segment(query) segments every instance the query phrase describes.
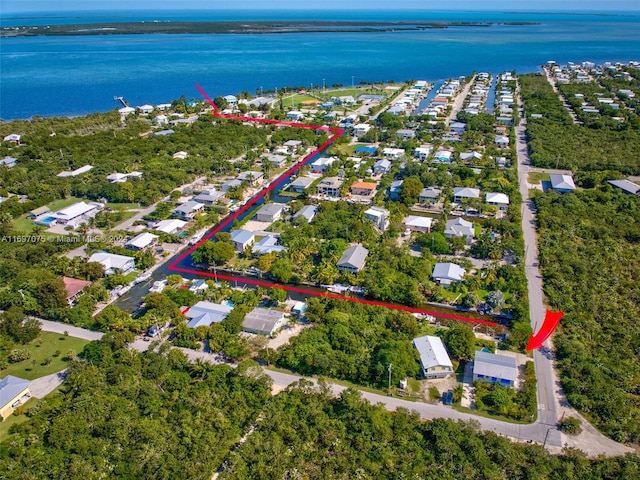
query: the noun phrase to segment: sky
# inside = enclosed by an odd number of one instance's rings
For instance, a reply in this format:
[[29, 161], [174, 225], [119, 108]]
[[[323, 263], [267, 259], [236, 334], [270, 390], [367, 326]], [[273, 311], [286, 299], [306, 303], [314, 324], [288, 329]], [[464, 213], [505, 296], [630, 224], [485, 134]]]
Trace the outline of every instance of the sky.
[[299, 10], [303, 9], [324, 10], [357, 10], [361, 9], [376, 10], [493, 10], [526, 11], [540, 10], [581, 11], [606, 10], [640, 11], [640, 0], [464, 0], [446, 3], [439, 0], [325, 0], [321, 2], [302, 2], [298, 0], [171, 0], [0, 0], [0, 13], [26, 13], [60, 11], [96, 11], [149, 9], [156, 10], [228, 9], [275, 10]]

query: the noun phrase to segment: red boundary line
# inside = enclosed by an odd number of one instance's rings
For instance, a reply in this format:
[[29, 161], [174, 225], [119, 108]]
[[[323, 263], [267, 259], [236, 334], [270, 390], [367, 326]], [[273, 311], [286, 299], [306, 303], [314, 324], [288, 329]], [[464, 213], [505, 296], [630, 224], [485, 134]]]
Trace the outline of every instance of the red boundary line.
[[290, 176], [311, 159], [322, 152], [340, 136], [344, 133], [344, 129], [291, 122], [285, 122], [269, 119], [256, 119], [247, 117], [223, 114], [218, 112], [218, 108], [211, 98], [200, 86], [196, 84], [196, 87], [213, 108], [213, 117], [252, 122], [328, 131], [335, 133], [327, 141], [303, 159], [288, 169], [268, 186], [250, 200], [240, 209], [228, 217], [215, 227], [208, 234], [169, 265], [168, 270], [172, 271], [216, 278], [231, 281], [239, 281], [243, 283], [271, 288], [278, 288], [284, 290], [308, 295], [348, 301], [416, 313], [429, 314], [442, 318], [481, 324], [492, 326], [497, 326], [496, 322], [486, 320], [469, 318], [447, 313], [430, 311], [423, 309], [396, 304], [343, 296], [329, 292], [319, 292], [295, 286], [277, 284], [254, 279], [204, 272], [176, 266], [193, 252], [203, 243], [215, 235], [263, 198], [286, 178]]

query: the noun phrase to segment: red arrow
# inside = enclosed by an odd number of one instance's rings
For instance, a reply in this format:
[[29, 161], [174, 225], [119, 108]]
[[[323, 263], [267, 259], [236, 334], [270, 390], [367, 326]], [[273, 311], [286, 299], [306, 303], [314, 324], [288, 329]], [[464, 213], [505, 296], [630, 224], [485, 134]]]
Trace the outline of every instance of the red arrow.
[[537, 333], [531, 335], [527, 346], [525, 350], [533, 350], [542, 347], [544, 342], [545, 342], [557, 327], [564, 313], [565, 312], [552, 312], [547, 310], [543, 324]]

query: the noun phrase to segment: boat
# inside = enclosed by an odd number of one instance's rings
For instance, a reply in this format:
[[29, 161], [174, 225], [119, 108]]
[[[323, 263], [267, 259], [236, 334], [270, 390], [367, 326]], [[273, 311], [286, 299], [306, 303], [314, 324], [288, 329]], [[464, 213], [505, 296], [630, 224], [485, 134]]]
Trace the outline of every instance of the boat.
[[144, 282], [149, 279], [151, 278], [151, 272], [144, 272], [134, 280], [134, 285]]
[[194, 245], [196, 244], [203, 238], [204, 234], [205, 233], [197, 233], [191, 237], [189, 241], [189, 245]]

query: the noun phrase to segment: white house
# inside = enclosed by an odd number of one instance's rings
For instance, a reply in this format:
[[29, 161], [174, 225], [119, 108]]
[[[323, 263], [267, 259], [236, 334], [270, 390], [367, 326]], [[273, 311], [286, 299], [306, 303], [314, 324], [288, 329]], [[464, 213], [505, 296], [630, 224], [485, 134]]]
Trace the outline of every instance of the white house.
[[427, 379], [440, 378], [444, 378], [453, 373], [453, 365], [442, 341], [440, 337], [432, 336], [423, 336], [413, 339], [412, 343], [419, 353], [422, 373], [423, 377]]
[[313, 173], [317, 173], [321, 174], [325, 172], [330, 169], [331, 165], [337, 161], [338, 161], [338, 157], [323, 157], [318, 159], [311, 163], [311, 169]]
[[365, 218], [366, 218], [374, 222], [375, 226], [384, 232], [388, 228], [389, 224], [389, 220], [390, 212], [382, 207], [373, 206], [364, 212]]
[[184, 151], [178, 151], [173, 154], [172, 157], [174, 159], [184, 160], [184, 159], [188, 158], [188, 153]]
[[288, 190], [295, 193], [303, 193], [315, 180], [309, 177], [299, 177], [290, 183]]
[[139, 106], [136, 108], [143, 114], [149, 114], [153, 112], [154, 108], [152, 105], [146, 104], [145, 105]]
[[69, 177], [73, 177], [78, 176], [89, 171], [93, 169], [94, 167], [90, 165], [85, 165], [81, 167], [72, 171], [63, 171], [57, 174], [57, 177], [62, 177], [60, 178]]
[[116, 172], [107, 176], [107, 180], [111, 183], [121, 183], [125, 182], [130, 178], [141, 178], [143, 174], [140, 172], [135, 171], [128, 173], [120, 173]]
[[95, 216], [103, 207], [102, 204], [91, 202], [92, 203], [79, 202], [62, 209], [50, 215], [55, 219], [55, 223], [76, 228], [80, 225], [87, 222], [91, 218]]
[[271, 235], [267, 235], [257, 242], [253, 244], [252, 249], [252, 254], [255, 256], [259, 256], [272, 253], [281, 253], [287, 251], [287, 247], [278, 244], [278, 237]]
[[486, 203], [497, 207], [501, 210], [506, 210], [509, 204], [509, 196], [503, 193], [493, 192], [488, 192], [486, 195]]
[[298, 111], [289, 111], [288, 113], [287, 111], [286, 117], [288, 120], [292, 120], [297, 121], [303, 118], [304, 116], [304, 114], [302, 112]]
[[447, 262], [448, 263], [437, 263], [434, 267], [432, 275], [433, 280], [446, 287], [453, 283], [462, 281], [464, 276], [466, 273], [465, 269], [456, 264]]
[[2, 165], [8, 168], [11, 168], [15, 166], [17, 162], [17, 158], [8, 156], [5, 156], [4, 158], [0, 160], [0, 165]]
[[336, 264], [338, 270], [350, 272], [355, 274], [356, 273], [364, 268], [367, 256], [369, 252], [366, 248], [359, 244], [355, 244], [347, 248]]
[[474, 236], [474, 227], [473, 223], [458, 217], [458, 218], [446, 221], [446, 226], [444, 232], [445, 237], [449, 239], [457, 237], [465, 237], [467, 244], [471, 243]]
[[395, 148], [391, 148], [387, 147], [385, 148], [384, 148], [382, 153], [384, 158], [393, 160], [397, 160], [401, 158], [405, 153], [405, 149]]
[[391, 163], [389, 160], [383, 159], [378, 161], [374, 164], [373, 169], [373, 170], [375, 174], [383, 174], [388, 173], [391, 167]]
[[453, 152], [448, 150], [439, 150], [435, 153], [434, 157], [434, 161], [436, 161], [442, 163], [450, 163]]
[[234, 245], [235, 250], [239, 252], [243, 252], [246, 247], [254, 243], [255, 239], [254, 232], [242, 229], [238, 229], [231, 232], [231, 240]]
[[131, 257], [103, 252], [98, 252], [91, 255], [87, 262], [94, 262], [99, 263], [103, 266], [105, 275], [110, 275], [119, 270], [123, 275], [131, 272], [135, 267], [135, 259]]
[[266, 161], [270, 162], [273, 167], [275, 168], [279, 168], [283, 167], [286, 163], [287, 161], [287, 157], [283, 155], [266, 154], [262, 156]]
[[562, 193], [566, 193], [576, 190], [575, 184], [571, 175], [563, 174], [550, 174], [551, 188], [555, 191]]
[[125, 243], [125, 248], [132, 250], [143, 250], [149, 247], [154, 245], [157, 241], [159, 237], [156, 235], [146, 232], [138, 235], [133, 238]]
[[191, 200], [178, 206], [173, 212], [177, 216], [184, 219], [192, 219], [197, 213], [201, 212], [204, 208], [204, 204]]
[[359, 137], [361, 137], [365, 135], [371, 130], [372, 126], [368, 124], [358, 124], [353, 127], [353, 132], [354, 136]]
[[450, 125], [450, 130], [458, 135], [463, 135], [466, 129], [466, 124], [461, 122], [455, 122]]
[[294, 219], [300, 217], [301, 217], [305, 218], [308, 223], [312, 223], [311, 222], [317, 213], [317, 207], [313, 205], [307, 205], [302, 208], [295, 214], [293, 216]]
[[187, 326], [190, 328], [196, 328], [200, 326], [209, 326], [214, 323], [218, 323], [225, 319], [229, 313], [233, 310], [233, 307], [223, 304], [217, 304], [206, 301], [199, 301], [185, 312], [184, 314], [189, 320]]
[[498, 148], [508, 148], [509, 146], [509, 137], [507, 136], [501, 135], [497, 135], [495, 138], [495, 143]]
[[427, 159], [432, 152], [433, 150], [433, 146], [431, 145], [422, 145], [414, 150], [414, 158], [418, 160], [423, 161]]
[[175, 219], [171, 219], [167, 220], [163, 220], [156, 223], [153, 227], [153, 229], [167, 234], [174, 234], [179, 233], [183, 229], [187, 222], [181, 220]]
[[454, 197], [454, 202], [458, 203], [466, 199], [471, 200], [480, 198], [480, 190], [475, 188], [463, 187], [457, 187], [453, 189]]
[[131, 114], [135, 112], [136, 111], [135, 108], [129, 107], [128, 106], [126, 107], [120, 108], [118, 111], [121, 115], [126, 116]]
[[407, 229], [413, 232], [427, 233], [429, 232], [433, 222], [433, 219], [430, 217], [416, 216], [410, 215], [403, 221]]

